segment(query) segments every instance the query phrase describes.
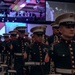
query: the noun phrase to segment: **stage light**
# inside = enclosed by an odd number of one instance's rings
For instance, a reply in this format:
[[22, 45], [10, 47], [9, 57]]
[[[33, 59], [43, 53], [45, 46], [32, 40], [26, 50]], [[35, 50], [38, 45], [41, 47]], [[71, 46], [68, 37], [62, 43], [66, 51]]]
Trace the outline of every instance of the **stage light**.
[[27, 5], [25, 4], [21, 4], [20, 7], [25, 7]]

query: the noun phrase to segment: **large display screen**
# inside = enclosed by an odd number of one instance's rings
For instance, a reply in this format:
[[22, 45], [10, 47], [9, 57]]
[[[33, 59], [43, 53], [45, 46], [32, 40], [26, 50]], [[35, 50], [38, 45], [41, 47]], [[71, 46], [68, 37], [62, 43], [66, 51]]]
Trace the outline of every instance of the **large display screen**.
[[61, 14], [69, 12], [75, 12], [75, 3], [63, 2], [50, 1], [46, 1], [46, 21], [55, 21], [56, 17], [60, 15]]
[[5, 32], [8, 33], [10, 32], [8, 31], [11, 31], [15, 29], [16, 27], [21, 26], [26, 26], [26, 23], [13, 22], [5, 22]]

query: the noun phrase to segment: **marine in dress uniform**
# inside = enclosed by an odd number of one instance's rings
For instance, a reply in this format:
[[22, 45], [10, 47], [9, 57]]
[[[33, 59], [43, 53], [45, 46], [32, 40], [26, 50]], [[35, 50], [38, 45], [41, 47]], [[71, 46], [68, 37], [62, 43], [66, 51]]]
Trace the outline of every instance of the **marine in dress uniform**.
[[24, 38], [25, 30], [27, 27], [23, 26], [19, 26], [18, 28], [18, 32], [19, 38], [18, 36], [17, 40], [14, 41], [14, 60], [15, 58], [14, 63], [14, 67], [17, 72], [17, 75], [24, 75], [24, 71], [23, 70], [25, 58], [25, 52], [24, 54], [26, 46], [26, 42]]
[[[42, 26], [39, 26], [32, 28], [31, 31], [34, 35], [34, 40], [36, 41], [32, 44], [31, 44], [29, 48], [26, 49], [30, 51], [31, 58], [30, 62], [33, 62], [33, 67], [31, 64], [30, 75], [45, 75], [49, 73], [49, 67], [47, 63], [49, 62], [48, 50], [50, 49], [48, 45], [42, 43], [42, 39], [44, 32], [44, 28], [43, 30]], [[28, 53], [27, 52], [27, 54], [28, 54]]]
[[65, 13], [57, 17], [55, 21], [59, 24], [59, 30], [61, 34], [62, 34], [61, 39], [59, 43], [54, 45], [53, 51], [53, 55], [49, 56], [52, 57], [53, 61], [54, 61], [56, 73], [63, 75], [75, 75], [75, 42], [72, 40], [74, 36], [75, 22], [75, 13]]
[[[28, 38], [29, 33], [27, 32], [26, 31], [24, 35], [25, 39], [24, 37], [25, 41], [26, 48], [27, 47], [29, 47], [31, 43], [29, 36]], [[29, 75], [29, 71], [30, 67], [28, 66], [24, 66], [26, 70], [25, 74], [28, 75]], [[24, 62], [26, 62], [30, 60], [30, 55], [28, 58], [24, 59]], [[29, 52], [28, 53], [29, 55]]]
[[[51, 51], [53, 51], [53, 45], [59, 42], [60, 38], [59, 31], [59, 25], [54, 22], [54, 23], [51, 24], [53, 31], [53, 35], [49, 36], [48, 39], [48, 43], [51, 49]], [[51, 62], [50, 67], [50, 74], [54, 74], [55, 72], [54, 65], [54, 61], [53, 63], [52, 59], [50, 59], [50, 64]], [[52, 52], [52, 53], [53, 53], [54, 52]]]
[[50, 46], [54, 43], [59, 41], [57, 40], [60, 40], [59, 29], [59, 25], [55, 23], [52, 23], [51, 26], [52, 26], [53, 34], [54, 35], [52, 35], [48, 38], [48, 42]]
[[[3, 44], [2, 44], [4, 48], [4, 50], [3, 51], [6, 56], [10, 54], [11, 54], [12, 50], [13, 49], [12, 44], [9, 38], [9, 35], [11, 34], [5, 33], [3, 35], [4, 39]], [[8, 64], [9, 64], [9, 63], [8, 62]]]
[[2, 54], [1, 57], [2, 55], [2, 60], [3, 64], [6, 64], [7, 66], [6, 71], [6, 75], [9, 69], [11, 69], [11, 62], [12, 64], [11, 59], [11, 54], [13, 47], [11, 42], [9, 38], [10, 33], [9, 35], [9, 33], [5, 33], [3, 34], [4, 40], [2, 44], [2, 46], [5, 48], [2, 50]]
[[9, 32], [10, 34], [10, 40], [12, 44], [13, 48], [11, 52], [11, 58], [12, 60], [11, 63], [12, 61], [11, 68], [14, 69], [14, 43], [17, 39], [17, 32], [18, 31], [14, 30]]
[[[12, 44], [13, 45], [14, 45], [14, 41], [18, 40], [17, 39], [17, 32], [18, 31], [14, 30], [9, 32], [10, 36], [10, 40]], [[14, 49], [13, 51], [14, 47], [12, 50], [12, 54], [14, 57]]]

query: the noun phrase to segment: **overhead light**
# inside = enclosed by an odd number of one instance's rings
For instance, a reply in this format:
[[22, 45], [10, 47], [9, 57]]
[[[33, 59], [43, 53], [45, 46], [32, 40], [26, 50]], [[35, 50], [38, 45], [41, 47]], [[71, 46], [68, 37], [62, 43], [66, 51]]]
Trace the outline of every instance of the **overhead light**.
[[35, 6], [32, 8], [37, 9], [38, 6]]
[[21, 4], [20, 7], [25, 7], [27, 5], [25, 4]]
[[59, 10], [58, 7], [55, 7], [56, 10]]
[[45, 8], [40, 6], [34, 6], [33, 9], [41, 11], [45, 11]]

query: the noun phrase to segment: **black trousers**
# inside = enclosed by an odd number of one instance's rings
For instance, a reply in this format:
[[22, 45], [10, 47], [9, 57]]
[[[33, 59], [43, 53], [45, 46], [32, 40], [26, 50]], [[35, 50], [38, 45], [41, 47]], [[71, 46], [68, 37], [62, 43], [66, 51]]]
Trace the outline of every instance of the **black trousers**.
[[23, 57], [21, 56], [15, 56], [14, 65], [14, 69], [17, 71], [17, 75], [23, 75]]
[[46, 67], [44, 65], [41, 65], [37, 66], [32, 66], [30, 70], [30, 75], [44, 75], [48, 74], [47, 71], [48, 71]]

